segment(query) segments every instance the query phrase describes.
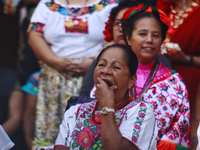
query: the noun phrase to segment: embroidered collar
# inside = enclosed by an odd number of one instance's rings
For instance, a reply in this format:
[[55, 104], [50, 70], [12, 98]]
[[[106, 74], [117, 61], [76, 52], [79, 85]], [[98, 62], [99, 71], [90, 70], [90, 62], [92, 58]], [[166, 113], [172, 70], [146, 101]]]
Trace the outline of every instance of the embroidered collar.
[[[87, 6], [82, 8], [80, 7], [70, 7], [70, 12], [74, 13], [72, 14], [76, 14], [81, 10], [79, 9], [84, 9], [80, 12], [82, 13], [78, 15], [80, 16], [85, 14], [89, 14], [87, 13], [91, 14], [95, 11], [99, 11], [103, 9], [104, 7], [110, 3], [109, 0], [101, 0], [99, 3], [91, 6]], [[44, 3], [49, 7], [49, 9], [53, 11], [57, 11], [61, 14], [63, 15], [70, 16], [70, 14], [66, 7], [64, 7], [64, 5], [59, 4], [54, 1], [56, 0], [52, 0], [49, 2]]]

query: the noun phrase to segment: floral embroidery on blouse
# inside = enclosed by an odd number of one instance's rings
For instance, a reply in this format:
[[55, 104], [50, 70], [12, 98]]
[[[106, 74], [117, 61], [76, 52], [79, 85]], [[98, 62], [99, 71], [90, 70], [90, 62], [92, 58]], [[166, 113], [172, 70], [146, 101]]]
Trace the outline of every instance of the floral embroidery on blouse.
[[30, 22], [27, 32], [28, 33], [31, 31], [39, 32], [39, 33], [43, 34], [43, 30], [44, 24], [42, 23], [36, 22], [32, 22], [31, 24]]
[[[72, 149], [75, 149], [79, 147], [81, 149], [92, 149], [90, 150], [97, 149], [102, 149], [102, 145], [100, 136], [101, 132], [101, 124], [98, 124], [92, 120], [92, 112], [95, 106], [96, 102], [96, 100], [95, 100], [89, 103], [82, 104], [78, 107], [76, 115], [76, 123], [71, 135], [71, 142], [70, 144]], [[138, 116], [134, 125], [132, 142], [136, 143], [139, 137], [139, 135], [144, 118], [146, 114], [147, 107], [145, 103], [141, 103], [139, 112]], [[136, 102], [132, 101], [128, 105], [121, 109], [116, 111], [115, 115], [116, 119], [116, 123], [118, 127], [119, 127], [123, 119], [126, 120], [127, 116], [127, 110], [132, 108], [133, 107], [138, 104], [137, 100]], [[94, 117], [97, 122], [101, 122], [101, 118], [100, 111], [95, 111], [95, 113]], [[65, 145], [67, 145], [69, 137], [68, 138], [69, 134], [68, 133], [65, 139]], [[152, 134], [152, 138], [153, 140], [153, 136]]]
[[154, 125], [152, 134], [151, 139], [149, 143], [148, 150], [151, 148], [153, 137], [154, 139], [155, 133], [154, 135], [156, 126], [157, 125], [155, 121], [154, 124]]
[[137, 118], [136, 119], [136, 123], [135, 121], [133, 132], [132, 139], [134, 142], [135, 143], [136, 143], [139, 137], [139, 132], [140, 134], [142, 124], [146, 113], [147, 108], [145, 104], [146, 103], [141, 103], [140, 106], [140, 110]]
[[88, 20], [85, 16], [85, 18], [68, 18], [68, 20], [65, 20], [65, 32], [78, 33], [86, 33], [87, 35], [88, 31]]
[[[94, 11], [98, 11], [102, 10], [105, 6], [111, 3], [114, 3], [118, 1], [116, 0], [111, 0], [113, 1], [109, 0], [111, 1], [107, 0], [101, 0], [99, 3], [92, 6], [86, 7], [83, 8], [83, 10], [80, 15], [89, 14], [93, 13]], [[66, 16], [70, 16], [69, 11], [68, 12], [67, 8], [63, 7], [60, 5], [54, 2], [54, 0], [50, 1], [52, 2], [48, 2], [44, 3], [49, 7], [49, 9], [53, 11], [57, 11], [61, 14]], [[72, 8], [74, 7], [70, 8], [72, 12], [72, 13], [77, 14], [81, 8]]]
[[174, 71], [171, 71], [171, 72], [156, 80], [152, 83], [150, 87], [144, 95], [144, 101], [148, 102], [151, 106], [153, 109], [159, 131], [158, 134], [158, 140], [166, 140], [185, 146], [189, 146], [189, 141], [190, 125], [189, 121], [190, 117], [189, 103], [188, 98], [188, 93], [186, 88], [180, 75]]

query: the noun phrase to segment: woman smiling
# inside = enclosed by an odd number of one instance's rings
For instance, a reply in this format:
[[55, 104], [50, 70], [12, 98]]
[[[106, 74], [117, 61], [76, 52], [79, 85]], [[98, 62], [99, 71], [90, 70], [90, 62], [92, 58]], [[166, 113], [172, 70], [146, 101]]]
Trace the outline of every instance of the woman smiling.
[[158, 144], [157, 149], [170, 150], [175, 150], [181, 148], [186, 150], [190, 143], [189, 136], [190, 126], [189, 122], [190, 114], [188, 96], [187, 90], [182, 78], [178, 73], [163, 66], [161, 62], [160, 62], [155, 58], [160, 49], [162, 43], [166, 36], [166, 33], [168, 29], [169, 23], [168, 19], [165, 13], [155, 7], [142, 4], [137, 7], [133, 7], [126, 11], [123, 17], [122, 28], [128, 44], [135, 53], [137, 55], [139, 63], [137, 73], [137, 80], [135, 83], [133, 90], [133, 94], [135, 98], [146, 102], [150, 104], [153, 109], [156, 120], [158, 127]]

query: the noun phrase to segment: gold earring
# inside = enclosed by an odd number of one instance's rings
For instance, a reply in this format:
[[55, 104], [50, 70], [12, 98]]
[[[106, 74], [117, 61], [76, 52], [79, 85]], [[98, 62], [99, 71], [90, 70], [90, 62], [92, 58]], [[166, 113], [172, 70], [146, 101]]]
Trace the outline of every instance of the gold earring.
[[129, 97], [131, 97], [131, 90], [129, 88]]

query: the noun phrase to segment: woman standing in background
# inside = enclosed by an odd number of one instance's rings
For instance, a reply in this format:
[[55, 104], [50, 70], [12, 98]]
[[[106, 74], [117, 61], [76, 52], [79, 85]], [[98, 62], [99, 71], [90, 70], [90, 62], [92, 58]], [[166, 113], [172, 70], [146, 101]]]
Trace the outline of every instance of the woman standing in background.
[[104, 28], [104, 23], [107, 19], [110, 11], [112, 7], [116, 6], [115, 1], [112, 1], [112, 4], [105, 0], [52, 0], [54, 1], [44, 0], [39, 3], [35, 10], [31, 19], [31, 23], [28, 30], [29, 36], [29, 43], [37, 57], [41, 62], [41, 73], [36, 114], [36, 123], [34, 143], [33, 149], [46, 145], [51, 145], [58, 133], [58, 127], [61, 122], [68, 99], [73, 95], [75, 96], [79, 94], [79, 91], [82, 84], [82, 77], [85, 73], [92, 62], [94, 57], [96, 57], [104, 44], [103, 36], [102, 32]]

